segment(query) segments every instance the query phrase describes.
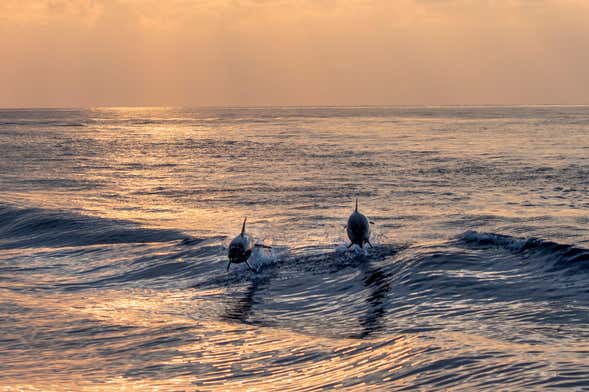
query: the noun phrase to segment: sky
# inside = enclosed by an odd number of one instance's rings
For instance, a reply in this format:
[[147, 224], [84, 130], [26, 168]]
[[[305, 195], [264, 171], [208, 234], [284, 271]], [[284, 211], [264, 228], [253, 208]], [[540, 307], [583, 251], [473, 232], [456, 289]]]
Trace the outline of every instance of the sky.
[[374, 105], [589, 104], [589, 1], [581, 0], [176, 0], [1, 0], [0, 5], [0, 107], [171, 106]]

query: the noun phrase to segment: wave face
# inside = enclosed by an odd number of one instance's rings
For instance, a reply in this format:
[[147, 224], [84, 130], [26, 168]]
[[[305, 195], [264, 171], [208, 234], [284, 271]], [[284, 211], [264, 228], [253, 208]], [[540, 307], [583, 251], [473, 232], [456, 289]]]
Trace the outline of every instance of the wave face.
[[52, 211], [36, 208], [18, 208], [0, 205], [0, 249], [52, 246], [78, 246], [104, 244], [160, 242], [176, 240], [186, 238], [186, 234], [173, 230], [146, 228], [129, 221], [97, 218], [69, 212]]
[[[0, 110], [0, 358], [0, 386], [10, 389], [53, 390], [324, 390], [589, 390], [589, 216], [587, 212], [589, 111], [586, 107], [372, 108], [331, 108]], [[250, 260], [256, 272], [239, 263], [226, 272], [228, 243], [239, 232], [244, 215], [248, 217], [247, 232], [273, 249], [256, 248]], [[344, 226], [355, 199], [372, 221], [372, 248], [347, 247]]]

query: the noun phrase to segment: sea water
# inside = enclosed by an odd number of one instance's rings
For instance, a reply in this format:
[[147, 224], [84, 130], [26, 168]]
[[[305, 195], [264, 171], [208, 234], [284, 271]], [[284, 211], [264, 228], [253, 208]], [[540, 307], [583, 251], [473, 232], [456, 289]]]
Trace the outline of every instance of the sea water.
[[[315, 390], [443, 390], [447, 389], [504, 390], [589, 389], [589, 106], [535, 106], [527, 107], [355, 107], [8, 109], [0, 110], [0, 389], [7, 390]], [[247, 232], [273, 250], [257, 249], [251, 260], [259, 272], [249, 271], [243, 263], [226, 271], [228, 242], [238, 233], [247, 215]], [[358, 197], [360, 211], [371, 219], [371, 249], [348, 248], [344, 225]]]

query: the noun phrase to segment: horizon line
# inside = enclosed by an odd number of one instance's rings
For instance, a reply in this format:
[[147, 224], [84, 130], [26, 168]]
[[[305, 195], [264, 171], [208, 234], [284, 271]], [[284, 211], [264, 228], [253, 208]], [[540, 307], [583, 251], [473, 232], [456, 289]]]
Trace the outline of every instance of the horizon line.
[[321, 104], [319, 105], [102, 105], [80, 106], [12, 106], [0, 107], [0, 110], [65, 110], [126, 108], [130, 109], [135, 108], [157, 108], [161, 109], [166, 108], [203, 109], [253, 109], [276, 108], [416, 108], [420, 107], [441, 108], [462, 107], [467, 108], [486, 107], [490, 108], [495, 107], [588, 107], [589, 103], [569, 103], [565, 104], [561, 103], [517, 104], [490, 104], [394, 104], [340, 105]]

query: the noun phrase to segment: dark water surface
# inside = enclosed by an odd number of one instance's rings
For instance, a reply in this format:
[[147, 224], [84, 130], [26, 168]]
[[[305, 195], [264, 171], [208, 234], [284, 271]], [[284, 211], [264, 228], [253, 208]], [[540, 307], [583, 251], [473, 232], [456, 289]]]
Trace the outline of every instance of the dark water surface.
[[[559, 388], [589, 391], [589, 107], [502, 107], [326, 108], [280, 108], [0, 110], [0, 390], [322, 390], [446, 390], [546, 390]], [[257, 250], [252, 259], [259, 273], [237, 264], [225, 273], [227, 242], [240, 231], [243, 216], [248, 216], [248, 231], [274, 251]], [[358, 196], [361, 210], [373, 221], [372, 250], [346, 249], [345, 222]]]

